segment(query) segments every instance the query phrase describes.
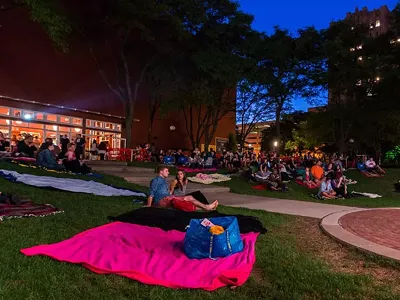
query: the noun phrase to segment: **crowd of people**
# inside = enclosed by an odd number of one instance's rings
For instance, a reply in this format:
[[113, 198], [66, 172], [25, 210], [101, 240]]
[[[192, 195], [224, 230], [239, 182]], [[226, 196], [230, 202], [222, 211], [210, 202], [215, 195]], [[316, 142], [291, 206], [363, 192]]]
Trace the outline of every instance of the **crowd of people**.
[[11, 156], [21, 158], [36, 159], [36, 164], [47, 169], [59, 171], [67, 171], [75, 173], [87, 174], [91, 172], [91, 170], [84, 162], [85, 139], [79, 134], [77, 134], [76, 138], [72, 143], [66, 135], [62, 136], [59, 145], [54, 144], [53, 138], [47, 137], [42, 144], [35, 142], [36, 138], [29, 134], [25, 134], [22, 139], [17, 142], [15, 146], [5, 139], [3, 134], [0, 131], [0, 151], [4, 152], [9, 150]]

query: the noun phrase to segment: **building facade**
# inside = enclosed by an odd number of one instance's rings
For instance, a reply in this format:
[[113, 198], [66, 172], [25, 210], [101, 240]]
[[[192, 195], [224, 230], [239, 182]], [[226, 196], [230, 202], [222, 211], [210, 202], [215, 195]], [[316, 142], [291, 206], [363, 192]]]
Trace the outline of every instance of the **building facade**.
[[[133, 146], [147, 142], [149, 123], [149, 110], [148, 97], [151, 93], [144, 88], [140, 90], [138, 100], [135, 106], [134, 120], [132, 128], [132, 145], [126, 145], [123, 104], [111, 91], [102, 79], [88, 47], [76, 40], [67, 54], [58, 52], [40, 25], [31, 20], [25, 6], [10, 6], [10, 0], [0, 0], [0, 130], [9, 138], [26, 133], [30, 133], [42, 140], [46, 137], [52, 137], [58, 144], [60, 136], [66, 134], [73, 139], [78, 133], [84, 135], [87, 141], [96, 140], [108, 140], [114, 148]], [[165, 116], [157, 115], [153, 123], [152, 140], [158, 148], [169, 149], [181, 148], [186, 149], [191, 148], [182, 112], [176, 111]], [[227, 138], [229, 133], [235, 130], [235, 112], [226, 115], [219, 123], [214, 139]], [[234, 102], [237, 94], [233, 92], [228, 95]], [[210, 144], [216, 144], [215, 140]]]
[[[261, 150], [262, 149], [263, 131], [264, 130], [268, 128], [273, 124], [276, 122], [274, 121], [268, 121], [266, 122], [260, 122], [255, 125], [254, 129], [250, 132], [246, 138], [245, 142], [245, 146], [248, 148], [252, 148], [257, 155]], [[245, 128], [246, 132], [247, 128]]]

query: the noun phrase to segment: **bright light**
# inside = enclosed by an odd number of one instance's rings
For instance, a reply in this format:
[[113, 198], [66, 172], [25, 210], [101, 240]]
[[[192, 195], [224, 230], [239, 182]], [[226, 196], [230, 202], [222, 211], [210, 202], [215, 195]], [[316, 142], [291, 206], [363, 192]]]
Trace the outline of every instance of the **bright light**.
[[30, 114], [25, 114], [24, 117], [24, 119], [28, 120], [32, 119], [32, 115]]
[[8, 124], [10, 124], [10, 120], [6, 120], [6, 124], [10, 125]]
[[53, 130], [57, 130], [58, 127], [55, 125], [53, 125]]
[[376, 77], [376, 81], [380, 82], [378, 81], [380, 81], [380, 77], [378, 77], [380, 76]]
[[278, 146], [278, 142], [276, 140], [274, 143], [274, 147], [277, 147]]
[[399, 39], [398, 37], [397, 42], [400, 42], [400, 38]]
[[360, 80], [358, 80], [356, 84], [357, 86], [361, 86], [362, 85], [362, 81]]
[[252, 145], [250, 144], [248, 144], [248, 147], [252, 147]]
[[359, 62], [360, 61], [364, 60], [363, 59], [362, 56], [358, 57]]
[[362, 45], [358, 45], [357, 48], [359, 50], [360, 50], [364, 47]]
[[16, 121], [17, 124], [22, 124], [22, 121]]
[[171, 127], [170, 125], [170, 130], [173, 131], [177, 128], [176, 127], [172, 125]]
[[350, 48], [350, 51], [353, 52], [355, 51], [355, 48]]
[[380, 21], [381, 20], [377, 20], [375, 25], [376, 27], [380, 27], [381, 26]]
[[81, 130], [82, 129], [76, 128], [75, 127], [75, 132], [80, 132]]

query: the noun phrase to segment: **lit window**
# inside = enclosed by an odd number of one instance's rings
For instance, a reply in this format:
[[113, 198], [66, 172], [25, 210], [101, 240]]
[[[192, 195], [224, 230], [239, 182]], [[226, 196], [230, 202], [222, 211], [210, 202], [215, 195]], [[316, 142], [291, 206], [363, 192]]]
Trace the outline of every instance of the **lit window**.
[[57, 115], [53, 115], [50, 114], [46, 115], [46, 119], [49, 121], [53, 122], [57, 122]]
[[5, 107], [0, 107], [0, 114], [3, 115], [9, 115], [9, 108]]
[[60, 116], [60, 122], [63, 123], [68, 123], [68, 125], [71, 121], [71, 119], [69, 117], [65, 116]]
[[73, 125], [83, 126], [82, 125], [82, 119], [78, 118], [73, 118], [72, 121]]
[[362, 56], [359, 56], [358, 59], [360, 61], [364, 60], [363, 59]]
[[377, 20], [375, 26], [376, 27], [380, 27], [381, 23], [380, 25], [380, 20]]
[[44, 120], [44, 114], [42, 113], [35, 113], [35, 119], [40, 120]]
[[16, 117], [21, 117], [21, 110], [14, 109], [13, 112], [13, 116]]

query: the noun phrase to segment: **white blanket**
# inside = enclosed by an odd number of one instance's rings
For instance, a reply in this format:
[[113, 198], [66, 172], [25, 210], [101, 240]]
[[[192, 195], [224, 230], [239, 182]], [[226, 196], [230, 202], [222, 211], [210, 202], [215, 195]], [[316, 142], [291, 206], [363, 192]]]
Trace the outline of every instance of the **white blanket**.
[[115, 188], [98, 182], [92, 181], [87, 181], [78, 179], [62, 178], [43, 176], [39, 176], [27, 174], [19, 174], [18, 172], [6, 170], [0, 170], [0, 171], [7, 175], [11, 175], [16, 178], [16, 182], [21, 182], [25, 184], [37, 187], [50, 187], [61, 190], [73, 192], [83, 193], [87, 193], [102, 196], [125, 196], [146, 197], [146, 194], [140, 192], [136, 192], [128, 190]]
[[354, 191], [351, 193], [364, 196], [370, 198], [381, 198], [382, 196], [378, 194], [368, 193], [362, 192], [358, 192]]

